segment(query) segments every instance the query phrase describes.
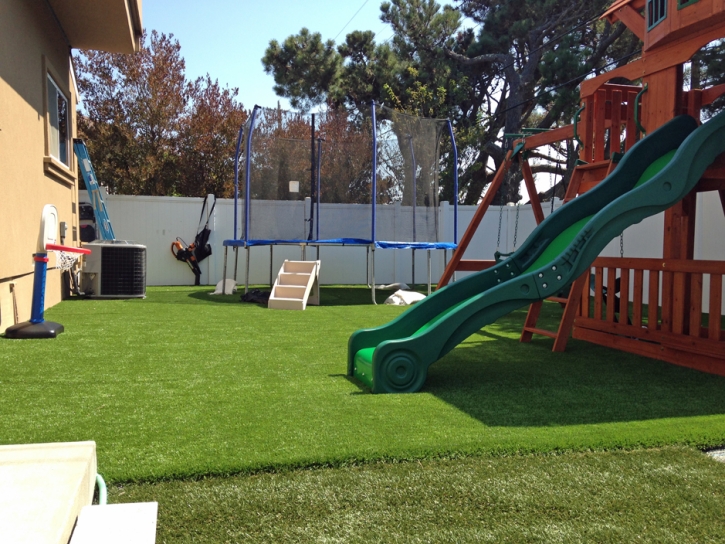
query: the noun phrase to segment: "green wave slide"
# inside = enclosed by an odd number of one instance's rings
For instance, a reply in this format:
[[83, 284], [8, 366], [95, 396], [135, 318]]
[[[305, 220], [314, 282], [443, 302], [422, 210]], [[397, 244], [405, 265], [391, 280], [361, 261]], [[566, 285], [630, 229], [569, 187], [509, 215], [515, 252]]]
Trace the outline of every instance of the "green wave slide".
[[423, 387], [429, 367], [470, 335], [512, 311], [561, 292], [569, 287], [590, 265], [608, 243], [626, 228], [673, 206], [692, 190], [706, 169], [725, 149], [725, 111], [700, 126], [690, 115], [677, 117], [635, 144], [609, 176], [594, 188], [563, 206], [544, 220], [513, 255], [489, 269], [470, 275], [439, 290], [413, 306], [394, 320], [383, 326], [355, 331], [348, 341], [348, 373], [376, 393], [417, 392]]

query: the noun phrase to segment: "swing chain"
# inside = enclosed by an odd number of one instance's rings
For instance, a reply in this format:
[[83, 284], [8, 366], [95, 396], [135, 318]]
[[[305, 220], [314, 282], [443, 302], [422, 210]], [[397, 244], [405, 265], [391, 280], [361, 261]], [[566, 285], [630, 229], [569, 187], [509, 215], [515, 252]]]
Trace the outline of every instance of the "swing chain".
[[513, 244], [513, 248], [515, 251], [517, 244], [517, 239], [518, 229], [519, 217], [520, 203], [517, 203], [516, 208], [515, 222], [514, 237]]
[[623, 258], [624, 256], [624, 240], [623, 231], [620, 235], [620, 258]]
[[[551, 205], [552, 207], [551, 212], [553, 212], [554, 186], [555, 188], [554, 179], [554, 174], [550, 172], [549, 175], [551, 195]], [[547, 166], [551, 168], [552, 145], [550, 144], [547, 148]]]
[[499, 208], [499, 213], [498, 230], [497, 237], [496, 250], [498, 251], [500, 248], [501, 231], [502, 221], [503, 211], [503, 207], [500, 203]]

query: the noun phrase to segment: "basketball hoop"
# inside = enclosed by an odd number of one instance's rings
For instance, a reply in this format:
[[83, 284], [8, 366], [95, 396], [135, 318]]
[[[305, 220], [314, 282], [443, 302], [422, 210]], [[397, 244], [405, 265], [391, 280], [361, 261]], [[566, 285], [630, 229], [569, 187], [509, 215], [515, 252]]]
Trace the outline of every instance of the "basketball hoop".
[[56, 268], [62, 271], [70, 271], [73, 267], [81, 254], [89, 254], [92, 252], [88, 249], [65, 246], [49, 243], [44, 247], [48, 251], [53, 251], [56, 255]]
[[4, 337], [13, 339], [54, 338], [65, 330], [62, 324], [48, 321], [44, 319], [46, 277], [48, 261], [47, 252], [52, 251], [57, 254], [57, 268], [70, 271], [80, 254], [91, 254], [89, 249], [66, 246], [56, 244], [56, 235], [58, 228], [58, 214], [55, 206], [50, 204], [44, 206], [41, 218], [41, 227], [35, 254], [33, 255], [34, 267], [33, 295], [31, 309], [31, 317], [29, 321], [18, 323], [7, 328]]

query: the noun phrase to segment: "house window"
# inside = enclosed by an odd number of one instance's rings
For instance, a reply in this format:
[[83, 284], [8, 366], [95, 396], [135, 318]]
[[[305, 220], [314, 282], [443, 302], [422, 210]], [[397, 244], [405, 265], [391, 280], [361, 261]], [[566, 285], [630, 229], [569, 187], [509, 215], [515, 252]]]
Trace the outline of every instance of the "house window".
[[49, 121], [49, 154], [62, 163], [66, 165], [70, 164], [69, 150], [70, 136], [70, 131], [68, 99], [66, 98], [50, 75], [47, 76], [47, 91], [48, 102], [47, 106]]
[[677, 0], [677, 4], [678, 10], [693, 4], [699, 1], [700, 0]]
[[647, 0], [647, 30], [649, 31], [667, 17], [667, 0]]

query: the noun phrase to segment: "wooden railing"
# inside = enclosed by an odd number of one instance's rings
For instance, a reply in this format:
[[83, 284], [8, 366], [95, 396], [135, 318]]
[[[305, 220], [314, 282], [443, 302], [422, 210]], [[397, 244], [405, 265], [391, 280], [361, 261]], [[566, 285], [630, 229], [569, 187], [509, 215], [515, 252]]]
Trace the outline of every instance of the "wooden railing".
[[584, 109], [578, 131], [583, 144], [580, 155], [580, 159], [588, 163], [606, 161], [616, 152], [625, 152], [635, 144], [639, 136], [639, 132], [635, 115], [635, 104], [641, 88], [636, 86], [609, 84], [605, 84], [591, 96], [584, 98]]
[[[702, 261], [624, 258], [598, 258], [593, 264], [586, 282], [574, 328], [574, 337], [620, 348], [635, 353], [725, 375], [725, 331], [722, 323], [723, 279], [725, 272], [725, 261]], [[708, 312], [703, 311], [703, 301], [707, 301]]]

